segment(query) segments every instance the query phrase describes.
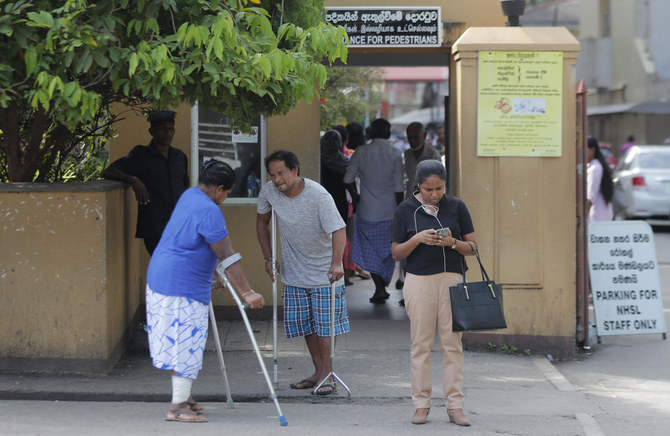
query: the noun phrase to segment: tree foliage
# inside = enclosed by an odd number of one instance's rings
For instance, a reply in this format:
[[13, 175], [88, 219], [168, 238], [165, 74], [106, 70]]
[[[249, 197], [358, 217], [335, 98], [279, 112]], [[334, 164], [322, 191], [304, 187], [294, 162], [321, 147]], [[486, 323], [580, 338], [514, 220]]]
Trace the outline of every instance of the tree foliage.
[[[289, 1], [284, 4], [309, 4], [313, 13], [296, 15], [285, 13], [281, 24], [281, 3], [262, 0], [100, 0], [93, 2], [82, 0], [0, 0], [0, 46], [4, 49], [0, 67], [0, 139], [2, 143], [0, 169], [9, 181], [46, 181], [53, 177], [54, 167], [83, 142], [108, 138], [114, 118], [111, 108], [118, 103], [136, 109], [173, 107], [182, 102], [193, 104], [197, 100], [202, 107], [222, 113], [235, 127], [248, 128], [255, 115], [284, 115], [303, 98], [311, 102], [315, 90], [326, 85], [327, 68], [321, 61], [346, 60], [345, 30], [324, 22], [317, 11], [324, 6], [322, 1]], [[302, 28], [289, 18], [308, 25]]]
[[367, 114], [374, 115], [382, 100], [383, 80], [383, 69], [360, 67], [330, 67], [326, 84], [321, 93], [321, 129], [325, 130], [337, 124], [343, 124], [353, 121], [361, 121], [365, 119]]

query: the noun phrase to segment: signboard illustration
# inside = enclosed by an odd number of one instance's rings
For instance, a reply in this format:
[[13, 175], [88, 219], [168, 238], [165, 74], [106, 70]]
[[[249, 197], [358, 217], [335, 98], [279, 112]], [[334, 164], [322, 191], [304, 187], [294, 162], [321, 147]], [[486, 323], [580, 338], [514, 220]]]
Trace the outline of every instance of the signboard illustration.
[[562, 150], [562, 110], [563, 52], [507, 51], [479, 51], [479, 60], [477, 130], [477, 156], [488, 156], [560, 157]]

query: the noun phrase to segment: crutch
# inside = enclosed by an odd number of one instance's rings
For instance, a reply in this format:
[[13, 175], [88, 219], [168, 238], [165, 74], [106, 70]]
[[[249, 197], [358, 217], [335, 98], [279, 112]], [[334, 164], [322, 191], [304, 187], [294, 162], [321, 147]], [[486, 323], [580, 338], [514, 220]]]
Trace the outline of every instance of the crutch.
[[[336, 392], [337, 383], [338, 381], [347, 392], [349, 401], [351, 401], [351, 394], [350, 390], [340, 378], [333, 370], [333, 362], [335, 354], [335, 292], [336, 286], [334, 282], [331, 285], [331, 333], [330, 337], [331, 341], [330, 364], [331, 372], [315, 387], [314, 387], [312, 392], [315, 399], [316, 393], [321, 386], [328, 381], [331, 376], [334, 380], [333, 385], [333, 394], [337, 393]], [[327, 275], [332, 279], [332, 274]]]
[[275, 388], [278, 388], [278, 361], [277, 338], [277, 316], [278, 300], [277, 277], [277, 273], [276, 264], [277, 260], [276, 229], [276, 217], [274, 209], [272, 209], [271, 225], [272, 239], [272, 253], [271, 257], [272, 265], [272, 273], [273, 277], [272, 286], [273, 308], [273, 365], [274, 369], [273, 376], [274, 384]]
[[226, 369], [223, 357], [222, 349], [217, 327], [214, 311], [213, 304], [211, 301], [209, 307], [210, 320], [214, 337], [216, 348], [217, 353], [224, 381], [226, 391], [226, 395], [228, 408], [234, 408], [233, 400], [231, 394], [229, 382], [227, 376]]
[[250, 339], [269, 389], [271, 394], [272, 399], [279, 415], [280, 425], [287, 426], [287, 420], [283, 415], [274, 389], [266, 368], [263, 358], [259, 349], [251, 326], [245, 310], [245, 306], [241, 301], [225, 272], [228, 267], [242, 259], [240, 253], [235, 253], [222, 261], [217, 267], [217, 271], [222, 278], [225, 286], [228, 288], [239, 309]]

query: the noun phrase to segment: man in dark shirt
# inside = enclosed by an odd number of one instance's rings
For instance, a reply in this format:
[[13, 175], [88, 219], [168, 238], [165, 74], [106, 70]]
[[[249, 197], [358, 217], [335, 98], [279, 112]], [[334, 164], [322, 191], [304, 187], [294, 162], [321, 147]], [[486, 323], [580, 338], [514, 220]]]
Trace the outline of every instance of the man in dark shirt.
[[134, 190], [138, 204], [138, 215], [136, 231], [136, 237], [144, 240], [145, 246], [151, 256], [159, 241], [161, 235], [180, 196], [190, 185], [186, 155], [180, 150], [171, 146], [175, 131], [175, 111], [156, 111], [149, 114], [148, 120], [151, 124], [149, 131], [153, 139], [148, 146], [138, 145], [132, 149], [128, 155], [113, 162], [102, 174], [104, 178], [122, 181], [130, 184]]

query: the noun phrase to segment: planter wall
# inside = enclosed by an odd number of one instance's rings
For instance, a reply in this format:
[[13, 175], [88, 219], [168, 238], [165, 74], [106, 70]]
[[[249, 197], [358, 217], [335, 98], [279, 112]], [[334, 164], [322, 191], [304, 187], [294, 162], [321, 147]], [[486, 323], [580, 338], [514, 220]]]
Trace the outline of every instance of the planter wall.
[[140, 262], [139, 240], [134, 240], [134, 223], [127, 218], [126, 209], [134, 206], [132, 190], [125, 191], [122, 183], [109, 181], [99, 181], [81, 184], [0, 184], [0, 277], [0, 371], [19, 371], [103, 373], [111, 369], [125, 349], [129, 339], [128, 329], [140, 303], [138, 287], [144, 280]]

